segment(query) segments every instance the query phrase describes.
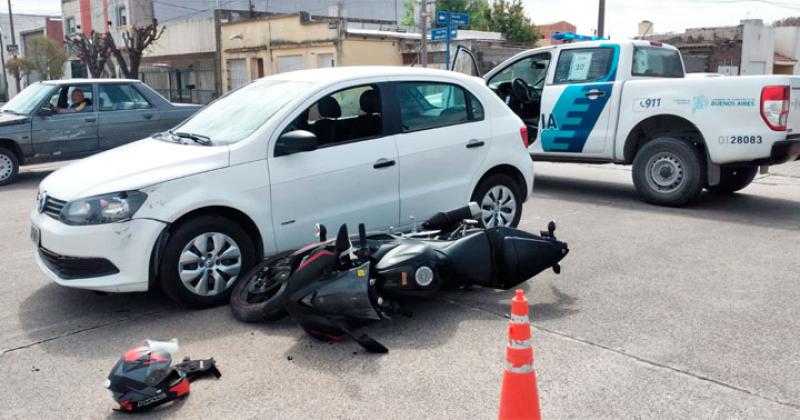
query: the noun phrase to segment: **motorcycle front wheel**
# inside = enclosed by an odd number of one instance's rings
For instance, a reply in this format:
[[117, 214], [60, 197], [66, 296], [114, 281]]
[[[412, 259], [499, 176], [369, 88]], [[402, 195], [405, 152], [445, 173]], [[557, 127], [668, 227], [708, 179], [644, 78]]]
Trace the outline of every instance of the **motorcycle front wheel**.
[[230, 301], [233, 314], [236, 319], [246, 322], [275, 321], [288, 315], [282, 303], [282, 298], [287, 286], [287, 281], [291, 274], [290, 257], [277, 257], [263, 261], [255, 266], [241, 278], [233, 290]]

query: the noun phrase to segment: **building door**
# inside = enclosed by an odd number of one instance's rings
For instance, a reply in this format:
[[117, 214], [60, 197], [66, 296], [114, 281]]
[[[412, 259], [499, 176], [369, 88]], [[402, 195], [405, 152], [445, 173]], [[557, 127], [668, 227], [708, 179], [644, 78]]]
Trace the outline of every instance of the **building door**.
[[247, 84], [248, 82], [246, 63], [246, 59], [232, 59], [228, 61], [228, 84], [229, 90], [235, 90]]
[[329, 53], [324, 53], [326, 54], [318, 54], [317, 57], [318, 64], [318, 68], [327, 68], [334, 67], [335, 65], [334, 59], [334, 55]]
[[304, 57], [301, 55], [292, 55], [288, 56], [277, 57], [277, 69], [278, 73], [281, 73], [305, 69], [304, 68]]

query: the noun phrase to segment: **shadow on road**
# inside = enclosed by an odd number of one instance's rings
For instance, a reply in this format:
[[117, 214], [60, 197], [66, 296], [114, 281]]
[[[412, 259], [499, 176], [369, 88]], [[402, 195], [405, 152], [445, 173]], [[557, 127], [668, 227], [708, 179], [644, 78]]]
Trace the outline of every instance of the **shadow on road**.
[[69, 335], [79, 332], [126, 322], [136, 323], [138, 318], [162, 311], [177, 309], [177, 306], [156, 292], [101, 295], [92, 292], [67, 288], [52, 284], [48, 284], [27, 297], [20, 305], [19, 318], [22, 329], [31, 343], [39, 343], [48, 352], [67, 352], [71, 351], [53, 342], [53, 338]]
[[598, 205], [624, 209], [675, 215], [788, 230], [800, 230], [800, 201], [761, 196], [743, 191], [737, 194], [721, 195], [703, 192], [696, 202], [683, 208], [671, 208], [652, 205], [642, 202], [634, 189], [633, 185], [573, 178], [542, 175], [536, 177], [536, 193], [545, 193], [557, 199], [586, 204]]
[[[465, 322], [481, 321], [496, 322], [500, 316], [507, 316], [510, 309], [510, 301], [514, 294], [513, 290], [502, 291], [480, 288], [472, 288], [456, 291], [446, 292], [434, 300], [408, 302], [404, 305], [411, 313], [411, 317], [395, 314], [392, 319], [373, 322], [355, 330], [356, 335], [368, 334], [392, 350], [419, 350], [441, 347], [451, 340]], [[285, 355], [301, 366], [334, 374], [349, 368], [358, 369], [361, 373], [378, 374], [377, 365], [362, 362], [381, 355], [367, 354], [359, 345], [347, 338], [342, 342], [322, 342], [303, 333]], [[556, 301], [539, 303], [529, 295], [532, 321], [536, 322], [569, 316], [580, 312], [570, 306], [576, 303], [577, 299], [560, 291], [556, 286], [550, 286]], [[286, 333], [285, 328], [293, 327], [301, 331], [300, 327], [288, 318], [274, 325], [264, 333]], [[523, 283], [520, 288], [527, 292], [528, 283]]]
[[34, 188], [46, 177], [52, 173], [55, 169], [49, 168], [48, 169], [36, 170], [31, 170], [21, 171], [18, 175], [17, 179], [13, 184], [5, 186], [0, 186], [0, 192], [7, 191], [16, 191]]

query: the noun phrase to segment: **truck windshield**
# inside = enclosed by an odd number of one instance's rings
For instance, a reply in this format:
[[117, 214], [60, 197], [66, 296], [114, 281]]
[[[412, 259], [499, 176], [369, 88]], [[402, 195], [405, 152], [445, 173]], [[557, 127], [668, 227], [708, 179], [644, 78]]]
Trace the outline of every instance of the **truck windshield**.
[[15, 114], [26, 115], [31, 114], [36, 108], [50, 93], [55, 87], [54, 85], [41, 83], [34, 83], [25, 89], [0, 108], [0, 112], [6, 112]]
[[657, 47], [635, 47], [634, 54], [632, 72], [633, 76], [680, 78], [684, 77], [684, 71], [679, 51], [673, 49]]
[[215, 145], [225, 145], [235, 143], [247, 137], [260, 127], [284, 106], [292, 100], [308, 91], [314, 84], [310, 82], [279, 80], [260, 80], [225, 95], [197, 113], [174, 130], [175, 131], [209, 139]]

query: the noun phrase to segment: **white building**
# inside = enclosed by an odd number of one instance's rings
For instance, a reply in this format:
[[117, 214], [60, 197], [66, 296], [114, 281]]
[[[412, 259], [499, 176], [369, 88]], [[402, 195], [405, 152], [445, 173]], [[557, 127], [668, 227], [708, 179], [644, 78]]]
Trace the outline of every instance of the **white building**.
[[[44, 35], [48, 19], [56, 17], [51, 15], [25, 14], [13, 13], [14, 24], [15, 40], [17, 48], [16, 55], [24, 56], [24, 38], [36, 34], [40, 31]], [[5, 91], [5, 87], [8, 86], [8, 98], [15, 96], [18, 92], [16, 88], [16, 82], [14, 76], [6, 70], [5, 63], [16, 54], [9, 51], [9, 47], [12, 43], [9, 15], [6, 13], [0, 13], [0, 39], [2, 42], [2, 47], [0, 52], [2, 60], [2, 73], [5, 77], [0, 77], [0, 96]], [[27, 81], [23, 79], [20, 84], [23, 89]]]

